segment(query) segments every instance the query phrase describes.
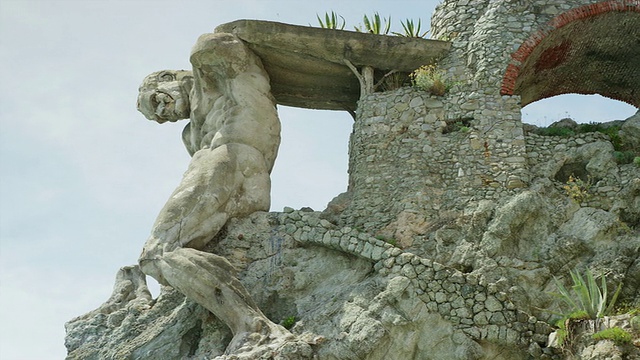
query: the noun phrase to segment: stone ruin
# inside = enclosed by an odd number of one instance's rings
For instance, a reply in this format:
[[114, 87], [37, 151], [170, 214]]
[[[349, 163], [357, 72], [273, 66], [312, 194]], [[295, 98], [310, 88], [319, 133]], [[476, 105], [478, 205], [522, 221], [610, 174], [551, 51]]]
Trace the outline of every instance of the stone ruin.
[[[141, 87], [138, 107], [146, 117], [159, 123], [190, 118], [182, 137], [193, 159], [182, 182], [161, 211], [139, 263], [119, 270], [112, 297], [97, 309], [66, 323], [68, 359], [496, 359], [559, 358], [570, 356], [550, 339], [559, 302], [551, 294], [554, 275], [566, 282], [569, 270], [591, 268], [612, 284], [623, 284], [621, 298], [630, 306], [640, 307], [640, 166], [616, 163], [609, 137], [596, 131], [568, 137], [548, 137], [526, 131], [521, 121], [521, 106], [560, 93], [596, 93], [640, 107], [640, 74], [636, 59], [640, 57], [640, 0], [591, 1], [587, 0], [444, 0], [432, 15], [432, 40], [303, 27], [263, 21], [241, 20], [219, 26], [214, 33], [201, 36], [192, 51], [193, 72], [162, 71], [149, 75]], [[269, 174], [280, 142], [276, 105], [350, 111], [355, 120], [350, 142], [348, 191], [336, 197], [322, 213], [308, 209], [269, 212]], [[406, 74], [425, 64], [436, 64], [454, 84], [444, 95], [405, 86], [377, 91], [388, 73]], [[639, 349], [586, 339], [572, 348], [574, 357], [593, 360], [604, 354], [638, 357]], [[576, 203], [565, 193], [568, 176], [577, 172], [592, 182], [588, 198]], [[630, 145], [640, 140], [640, 114], [623, 121], [619, 136]], [[145, 275], [154, 276], [163, 286], [160, 296], [153, 300], [146, 286]]]

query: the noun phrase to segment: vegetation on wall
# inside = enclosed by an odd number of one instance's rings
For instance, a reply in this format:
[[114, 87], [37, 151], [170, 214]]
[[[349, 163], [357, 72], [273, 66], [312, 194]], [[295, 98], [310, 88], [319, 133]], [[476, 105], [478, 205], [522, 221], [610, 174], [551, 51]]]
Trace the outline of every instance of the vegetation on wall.
[[[392, 34], [398, 36], [408, 37], [425, 38], [430, 31], [421, 31], [421, 18], [416, 22], [412, 19], [407, 19], [400, 22], [404, 32], [391, 32], [391, 26], [392, 24], [391, 17], [382, 17], [376, 12], [370, 17], [366, 15], [363, 16], [363, 23], [353, 27], [356, 32], [362, 32], [385, 35]], [[316, 14], [317, 20], [321, 28], [343, 30], [346, 25], [345, 18], [333, 11], [325, 13], [324, 17]]]
[[407, 19], [404, 21], [400, 21], [404, 31], [404, 33], [393, 32], [394, 35], [408, 37], [425, 38], [429, 31], [421, 32], [421, 20], [420, 18], [415, 26], [413, 19]]
[[573, 284], [569, 290], [554, 276], [554, 281], [559, 293], [555, 294], [560, 298], [563, 304], [564, 311], [561, 315], [561, 319], [556, 322], [558, 329], [558, 336], [560, 344], [567, 344], [571, 331], [571, 326], [572, 322], [588, 319], [598, 319], [613, 313], [617, 298], [621, 290], [622, 284], [619, 284], [613, 295], [610, 298], [606, 282], [605, 277], [601, 275], [601, 285], [598, 285], [596, 278], [591, 271], [587, 269], [584, 277], [577, 271], [570, 271]]
[[591, 177], [587, 177], [587, 182], [572, 174], [567, 181], [563, 188], [569, 197], [574, 201], [579, 204], [583, 203], [583, 202], [588, 200], [591, 196], [589, 192], [593, 182]]
[[618, 327], [613, 327], [594, 333], [592, 336], [593, 339], [597, 341], [604, 340], [609, 340], [613, 341], [617, 345], [621, 345], [630, 344], [632, 341], [632, 335], [628, 332]]
[[345, 18], [332, 11], [330, 14], [325, 12], [324, 21], [317, 13], [317, 19], [319, 24], [321, 28], [330, 29], [336, 29], [343, 30], [346, 24]]
[[606, 282], [605, 277], [601, 275], [601, 285], [599, 286], [592, 272], [587, 268], [584, 278], [578, 271], [570, 271], [573, 284], [570, 291], [558, 280], [554, 276], [554, 281], [559, 292], [559, 296], [567, 309], [566, 314], [581, 312], [585, 313], [589, 319], [601, 318], [611, 313], [621, 289], [621, 283], [611, 298], [609, 298], [609, 294]]
[[618, 125], [612, 126], [591, 122], [593, 123], [582, 124], [578, 124], [575, 128], [550, 126], [546, 128], [539, 128], [534, 131], [536, 134], [544, 136], [552, 136], [569, 137], [584, 133], [595, 132], [599, 132], [608, 136], [614, 148], [614, 155], [615, 159], [618, 164], [627, 164], [636, 162], [635, 158], [640, 156], [638, 149], [634, 149], [629, 145], [623, 142], [619, 134], [621, 126]]
[[366, 32], [376, 34], [389, 34], [391, 25], [391, 17], [387, 18], [381, 18], [377, 12], [369, 19], [365, 14], [363, 18], [364, 25], [354, 26], [354, 29], [358, 32]]
[[447, 76], [446, 72], [438, 67], [436, 64], [431, 64], [422, 66], [410, 74], [411, 79], [414, 86], [419, 89], [430, 92], [432, 94], [438, 96], [442, 96], [448, 92], [457, 83]]

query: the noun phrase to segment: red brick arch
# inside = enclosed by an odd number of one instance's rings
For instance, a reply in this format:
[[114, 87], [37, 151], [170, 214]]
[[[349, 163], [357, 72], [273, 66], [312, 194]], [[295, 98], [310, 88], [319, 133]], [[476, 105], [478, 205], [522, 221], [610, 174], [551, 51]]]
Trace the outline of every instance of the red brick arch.
[[[504, 74], [500, 93], [503, 95], [513, 95], [516, 90], [517, 82], [525, 63], [534, 50], [553, 32], [565, 26], [578, 20], [584, 20], [595, 16], [612, 12], [625, 12], [640, 13], [640, 0], [610, 0], [582, 6], [570, 10], [555, 17], [530, 36], [520, 46], [513, 54]], [[554, 46], [538, 51], [538, 63], [542, 65], [542, 69], [539, 65], [535, 70], [544, 70], [548, 66], [553, 67], [563, 62], [570, 44], [561, 43]], [[558, 90], [559, 93], [540, 94], [540, 98], [556, 95], [563, 92]], [[621, 100], [632, 103], [637, 101], [622, 98]], [[634, 105], [639, 106], [636, 102]]]

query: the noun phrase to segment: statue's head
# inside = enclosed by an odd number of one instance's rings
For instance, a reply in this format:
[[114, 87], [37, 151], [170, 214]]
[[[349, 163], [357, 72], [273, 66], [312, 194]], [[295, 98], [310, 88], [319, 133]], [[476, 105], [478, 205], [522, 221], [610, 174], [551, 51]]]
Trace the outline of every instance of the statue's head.
[[193, 85], [193, 76], [191, 71], [181, 70], [177, 71], [173, 70], [166, 70], [153, 73], [144, 78], [142, 85], [139, 88], [139, 94], [137, 104], [137, 108], [147, 119], [162, 123], [169, 121], [174, 122], [178, 120], [190, 118], [190, 109], [189, 94]]

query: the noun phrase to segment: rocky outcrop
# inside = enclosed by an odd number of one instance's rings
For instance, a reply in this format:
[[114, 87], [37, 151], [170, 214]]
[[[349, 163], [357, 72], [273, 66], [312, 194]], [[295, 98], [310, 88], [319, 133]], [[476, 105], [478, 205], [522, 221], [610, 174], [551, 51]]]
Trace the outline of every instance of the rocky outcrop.
[[[281, 342], [270, 342], [233, 353], [231, 330], [208, 311], [169, 287], [163, 287], [158, 299], [150, 299], [143, 276], [135, 266], [120, 270], [112, 296], [102, 307], [67, 323], [68, 359], [130, 358], [135, 359], [251, 359], [264, 355], [276, 359], [314, 358], [323, 359], [481, 359], [564, 358], [562, 351], [547, 341], [559, 312], [553, 276], [567, 283], [569, 270], [588, 268], [607, 279], [611, 289], [622, 283], [620, 302], [636, 308], [640, 305], [640, 169], [633, 164], [617, 165], [613, 159], [611, 144], [603, 133], [588, 133], [566, 138], [530, 134], [525, 137], [531, 180], [528, 188], [507, 190], [480, 182], [475, 183], [466, 163], [479, 149], [479, 163], [485, 159], [482, 143], [476, 150], [474, 134], [438, 132], [420, 123], [402, 131], [402, 120], [390, 132], [382, 118], [361, 124], [363, 133], [378, 135], [382, 144], [386, 138], [385, 159], [399, 158], [419, 146], [412, 139], [428, 138], [458, 150], [459, 165], [431, 162], [429, 173], [407, 174], [402, 185], [386, 174], [386, 162], [374, 175], [393, 183], [393, 193], [374, 183], [372, 174], [362, 180], [373, 186], [340, 195], [322, 212], [287, 209], [282, 213], [259, 212], [243, 219], [233, 218], [204, 250], [227, 260], [259, 309], [273, 322], [288, 326], [293, 337]], [[581, 203], [571, 198], [566, 189], [566, 170], [575, 165], [587, 176], [598, 176]], [[403, 113], [415, 106], [417, 114], [429, 106], [440, 109], [434, 98], [420, 97], [421, 103], [406, 95], [395, 95], [386, 108], [396, 108], [397, 97], [410, 101]], [[607, 341], [592, 342], [585, 336], [583, 358], [614, 349]], [[432, 184], [429, 201], [419, 202], [411, 192], [419, 182]], [[367, 145], [376, 152], [380, 147], [369, 136]], [[353, 206], [354, 199], [369, 202], [370, 206]], [[367, 219], [363, 227], [352, 219]], [[458, 183], [468, 175], [470, 182]]]
[[626, 120], [620, 130], [621, 141], [630, 148], [640, 149], [640, 109], [635, 115], [627, 119]]
[[[283, 213], [256, 213], [245, 219], [233, 219], [207, 250], [225, 257], [240, 271], [239, 278], [261, 309], [271, 320], [292, 325], [291, 332], [309, 343], [314, 354], [320, 359], [386, 359], [390, 356], [405, 359], [475, 359], [485, 357], [506, 359], [561, 356], [559, 351], [545, 347], [554, 315], [541, 309], [554, 309], [552, 275], [563, 277], [570, 269], [590, 266], [604, 273], [613, 284], [623, 283], [622, 301], [638, 304], [640, 269], [640, 237], [637, 229], [623, 229], [612, 212], [586, 207], [578, 207], [559, 191], [541, 186], [498, 202], [478, 202], [437, 228], [426, 229], [421, 236], [423, 244], [434, 244], [430, 251], [407, 251], [352, 227], [342, 227], [326, 220], [322, 213], [289, 209]], [[114, 297], [102, 309], [73, 320], [67, 326], [69, 359], [109, 358], [113, 355], [142, 359], [225, 358], [223, 352], [231, 337], [228, 329], [208, 312], [167, 287], [155, 301], [143, 295]], [[119, 276], [116, 289], [129, 288]]]

